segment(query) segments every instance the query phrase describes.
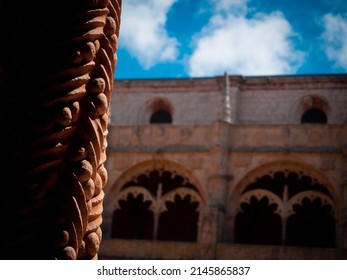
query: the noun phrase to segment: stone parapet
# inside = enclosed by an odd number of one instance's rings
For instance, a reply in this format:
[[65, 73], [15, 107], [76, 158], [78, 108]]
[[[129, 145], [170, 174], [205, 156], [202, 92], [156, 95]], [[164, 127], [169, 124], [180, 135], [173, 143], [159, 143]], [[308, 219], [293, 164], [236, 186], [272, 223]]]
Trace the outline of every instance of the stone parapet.
[[212, 125], [144, 125], [142, 126], [109, 126], [109, 139], [108, 143], [110, 151], [155, 151], [159, 150], [168, 151], [207, 151], [212, 149], [216, 143], [221, 143], [227, 150], [239, 152], [306, 152], [341, 153], [343, 148], [343, 126], [339, 125], [229, 125], [228, 133], [221, 134], [218, 142]]

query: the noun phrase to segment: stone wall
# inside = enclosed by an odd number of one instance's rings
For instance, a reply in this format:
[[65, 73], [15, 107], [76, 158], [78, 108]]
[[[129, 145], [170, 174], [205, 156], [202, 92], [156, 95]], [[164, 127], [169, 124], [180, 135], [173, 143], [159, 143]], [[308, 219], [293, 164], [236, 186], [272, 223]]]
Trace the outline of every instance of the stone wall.
[[[227, 83], [223, 77], [194, 79], [133, 80], [117, 81], [114, 89], [115, 93], [111, 105], [112, 111], [111, 122], [115, 125], [134, 125], [145, 124], [149, 122], [150, 104], [155, 99], [162, 98], [172, 105], [174, 124], [206, 124], [218, 119], [223, 119], [223, 113], [229, 110], [231, 123], [250, 124], [299, 124], [301, 116], [300, 106], [312, 97], [316, 96], [323, 99], [329, 106], [327, 114], [329, 124], [343, 124], [347, 119], [346, 107], [347, 101], [346, 77], [342, 75], [336, 76], [310, 76], [266, 77], [249, 77], [229, 76]], [[127, 108], [127, 112], [125, 114], [123, 108]]]
[[[175, 258], [179, 259], [208, 258], [229, 259], [245, 258], [304, 259], [321, 258], [325, 259], [346, 258], [340, 253], [347, 248], [347, 182], [346, 178], [347, 170], [347, 89], [346, 76], [330, 76], [255, 78], [225, 77], [216, 78], [131, 81], [116, 82], [112, 113], [112, 123], [109, 127], [107, 168], [109, 172], [108, 184], [105, 191], [103, 223], [104, 241], [102, 245], [105, 258]], [[332, 197], [335, 212], [336, 234], [335, 248], [321, 250], [319, 254], [313, 249], [276, 246], [251, 246], [234, 244], [234, 229], [235, 217], [241, 194], [248, 184], [261, 177], [278, 171], [295, 173], [307, 177], [324, 185]], [[119, 240], [111, 239], [112, 216], [120, 190], [125, 183], [140, 174], [151, 170], [168, 170], [192, 182], [201, 198], [197, 243], [160, 242]], [[149, 119], [151, 104], [147, 102], [158, 98], [170, 104], [174, 118], [173, 124], [148, 124], [144, 119]], [[302, 110], [311, 105], [319, 106], [328, 116], [328, 124], [300, 124]]]
[[[148, 124], [149, 120], [152, 103], [159, 99], [163, 100], [172, 106], [173, 124], [202, 124], [211, 123], [216, 117], [219, 99], [215, 97], [219, 95], [219, 88], [218, 83], [214, 79], [198, 80], [198, 81], [190, 79], [174, 80], [161, 80], [157, 81], [147, 80], [125, 81], [117, 81], [114, 91], [117, 93], [111, 102], [111, 124], [116, 125], [133, 125]], [[127, 111], [126, 115], [124, 112], [125, 107]]]

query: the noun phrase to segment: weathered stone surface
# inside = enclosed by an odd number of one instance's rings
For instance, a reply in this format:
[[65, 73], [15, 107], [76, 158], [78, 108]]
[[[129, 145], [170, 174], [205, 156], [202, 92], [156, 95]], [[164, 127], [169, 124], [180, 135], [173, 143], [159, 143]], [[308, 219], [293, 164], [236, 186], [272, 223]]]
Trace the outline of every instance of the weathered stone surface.
[[[346, 219], [345, 210], [347, 203], [346, 181], [347, 163], [346, 159], [347, 75], [323, 76], [259, 77], [236, 77], [232, 76], [192, 79], [174, 79], [118, 81], [114, 88], [115, 93], [110, 107], [112, 114], [108, 137], [108, 164], [109, 176], [104, 205], [103, 242], [100, 249], [100, 256], [104, 258], [193, 259], [328, 259], [345, 258], [347, 249]], [[112, 231], [117, 225], [114, 221], [115, 211], [130, 200], [130, 194], [139, 199], [143, 195], [146, 204], [155, 205], [153, 195], [145, 199], [148, 189], [152, 190], [156, 182], [144, 179], [153, 171], [183, 176], [196, 187], [194, 195], [186, 192], [186, 198], [200, 197], [198, 226], [196, 242], [112, 239]], [[316, 248], [284, 246], [287, 236], [283, 235], [276, 246], [264, 246], [248, 244], [235, 244], [236, 216], [250, 205], [251, 200], [268, 201], [276, 211], [284, 233], [288, 217], [304, 204], [321, 203], [322, 209], [330, 209], [334, 220], [335, 242], [330, 248]], [[328, 124], [301, 124], [302, 114], [311, 106], [316, 106], [327, 114]], [[172, 124], [149, 124], [150, 117], [157, 109], [164, 109], [172, 114]], [[182, 226], [187, 210], [174, 225]], [[178, 182], [176, 188], [171, 186], [173, 192], [178, 194], [181, 186]], [[256, 188], [253, 184], [263, 179], [263, 187]], [[149, 208], [149, 212], [159, 215], [155, 207]], [[269, 227], [262, 222], [258, 230]], [[244, 235], [251, 234], [257, 236], [256, 232], [249, 231]], [[289, 187], [282, 183], [288, 181]], [[312, 240], [317, 234], [311, 234]]]
[[1, 171], [1, 193], [0, 210], [2, 214], [0, 246], [1, 258], [8, 259], [71, 259], [82, 258], [95, 259], [101, 242], [100, 226], [101, 222], [103, 191], [107, 177], [104, 165], [106, 158], [106, 140], [108, 121], [108, 109], [113, 87], [113, 79], [116, 62], [115, 54], [117, 46], [120, 23], [121, 0], [75, 1], [62, 0], [50, 4], [48, 9], [42, 9], [42, 1], [0, 1], [0, 24], [2, 39], [0, 50], [0, 84], [1, 104], [0, 113], [2, 158], [6, 165]]

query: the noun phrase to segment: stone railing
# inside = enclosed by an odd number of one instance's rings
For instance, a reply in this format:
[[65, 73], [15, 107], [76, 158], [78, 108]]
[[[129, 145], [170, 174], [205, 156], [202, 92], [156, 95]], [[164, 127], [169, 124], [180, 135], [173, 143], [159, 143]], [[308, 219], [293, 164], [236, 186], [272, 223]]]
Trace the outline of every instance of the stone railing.
[[132, 126], [110, 126], [108, 138], [109, 149], [117, 151], [156, 151], [160, 150], [167, 151], [207, 151], [217, 146], [221, 146], [232, 151], [289, 152], [326, 152], [330, 153], [341, 152], [343, 144], [343, 126], [337, 125], [231, 125], [221, 122], [216, 122], [210, 125], [154, 125]]

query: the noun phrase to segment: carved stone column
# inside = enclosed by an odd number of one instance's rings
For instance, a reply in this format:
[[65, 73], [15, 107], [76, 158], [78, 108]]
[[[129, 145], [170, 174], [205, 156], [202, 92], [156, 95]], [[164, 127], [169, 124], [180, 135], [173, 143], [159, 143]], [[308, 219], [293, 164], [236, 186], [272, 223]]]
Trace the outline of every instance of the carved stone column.
[[199, 249], [196, 257], [198, 259], [215, 259], [216, 255], [217, 238], [218, 228], [218, 208], [214, 207], [205, 207], [207, 208], [200, 212], [199, 220], [198, 233], [199, 231], [198, 238]]
[[210, 239], [211, 244], [209, 245], [216, 249], [218, 241], [223, 240], [224, 224], [224, 218], [226, 207], [229, 183], [232, 178], [229, 172], [229, 158], [230, 124], [223, 121], [217, 121], [213, 123], [211, 133], [211, 166], [207, 184], [207, 206], [210, 212], [207, 212], [207, 216], [214, 219], [213, 223], [216, 229], [214, 236], [214, 240]]
[[107, 174], [104, 164], [106, 157], [106, 141], [109, 107], [112, 90], [120, 23], [121, 0], [63, 0], [51, 2], [18, 0], [20, 1], [0, 1], [0, 26], [1, 30], [0, 59], [0, 82], [1, 106], [0, 111], [2, 160], [5, 167], [1, 169], [1, 192], [0, 209], [2, 214], [0, 244], [1, 259], [96, 259], [101, 239], [103, 188], [107, 180]]

